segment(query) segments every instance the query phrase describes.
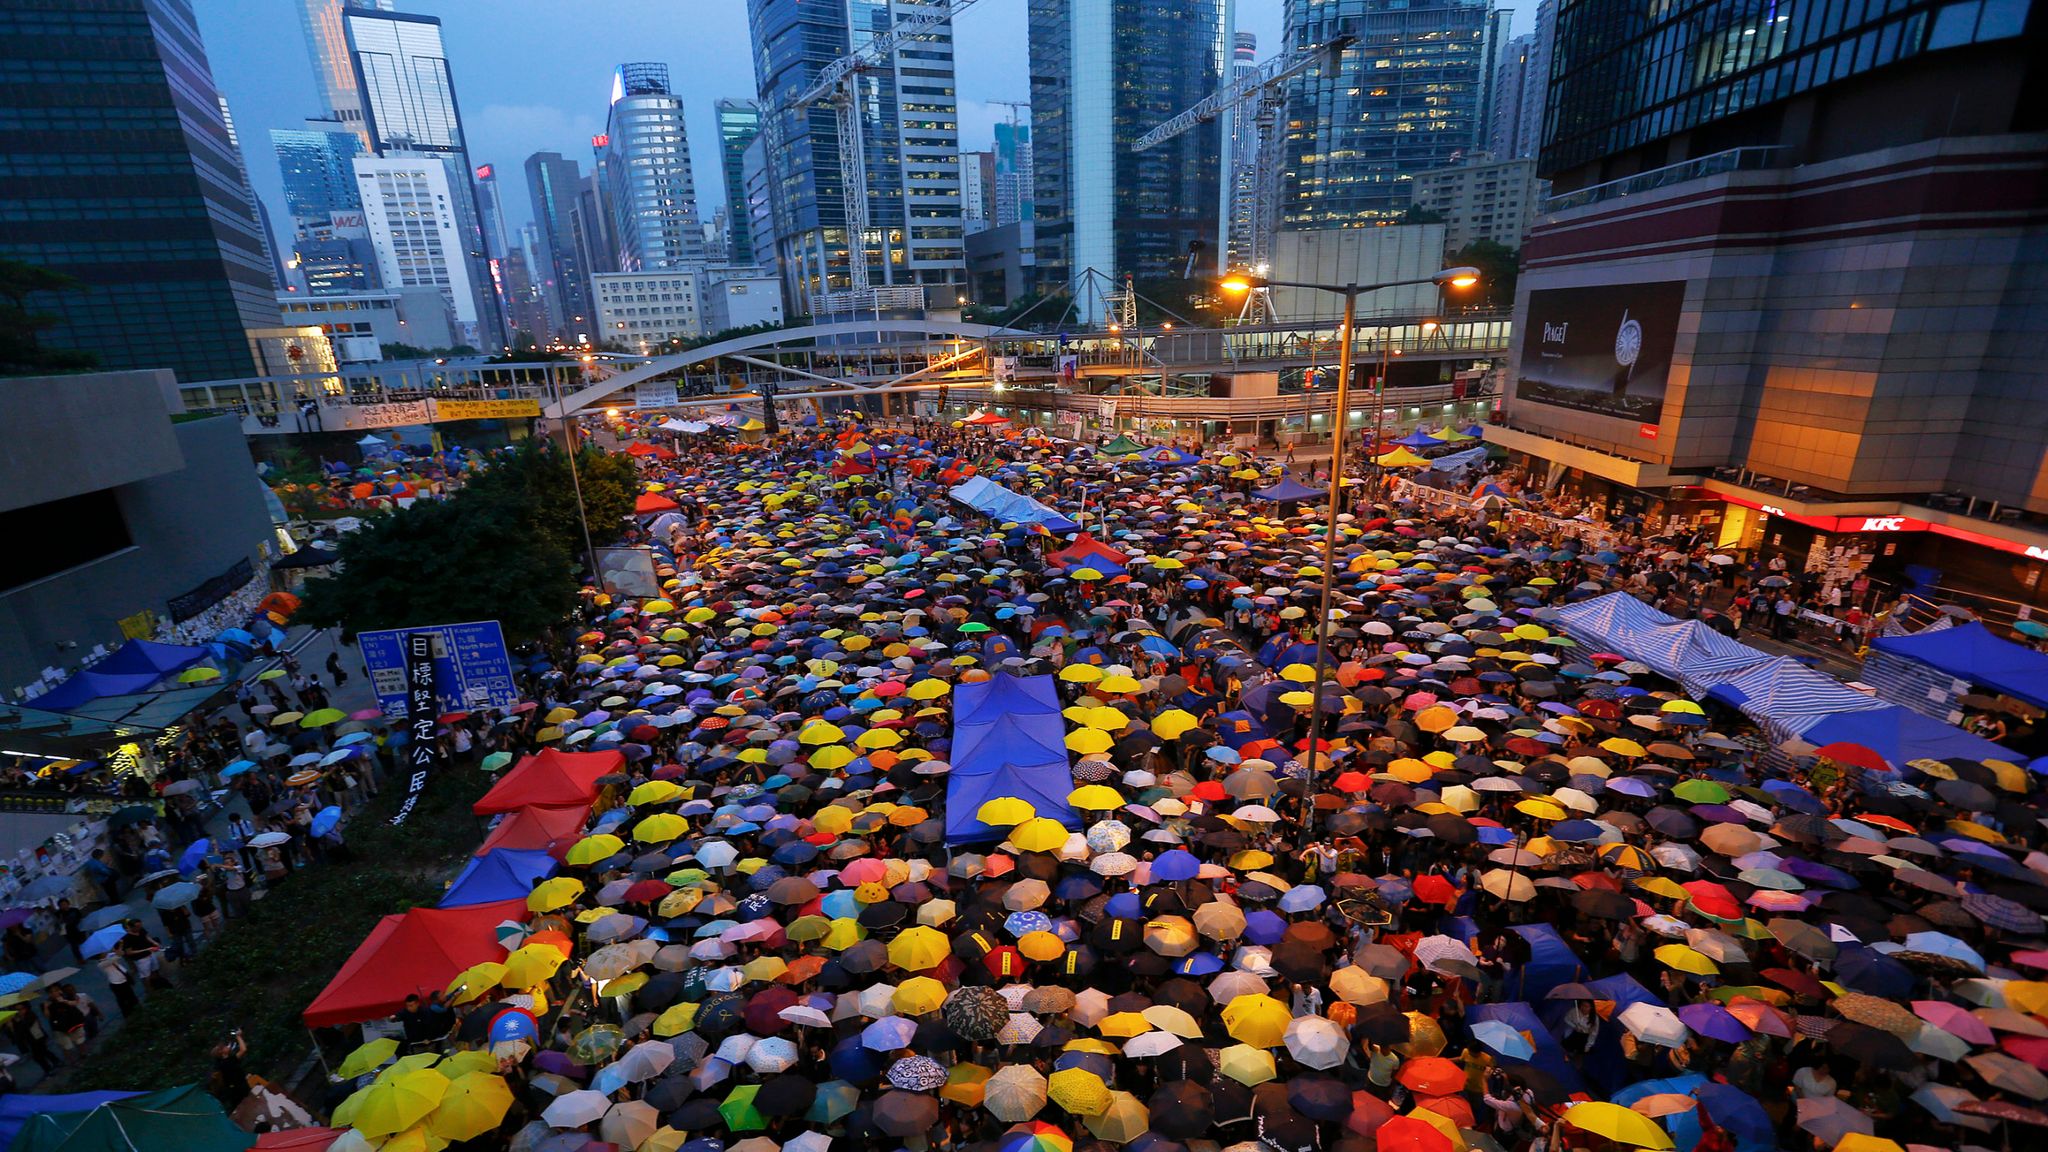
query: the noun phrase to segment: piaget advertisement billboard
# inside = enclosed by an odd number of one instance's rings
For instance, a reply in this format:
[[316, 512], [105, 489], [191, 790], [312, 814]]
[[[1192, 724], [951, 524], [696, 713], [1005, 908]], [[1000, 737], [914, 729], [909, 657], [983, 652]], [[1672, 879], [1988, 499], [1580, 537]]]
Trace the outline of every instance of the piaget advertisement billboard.
[[1660, 420], [1685, 285], [1683, 281], [1538, 290], [1530, 294], [1526, 325], [1523, 330], [1517, 393], [1520, 398], [1654, 425]]

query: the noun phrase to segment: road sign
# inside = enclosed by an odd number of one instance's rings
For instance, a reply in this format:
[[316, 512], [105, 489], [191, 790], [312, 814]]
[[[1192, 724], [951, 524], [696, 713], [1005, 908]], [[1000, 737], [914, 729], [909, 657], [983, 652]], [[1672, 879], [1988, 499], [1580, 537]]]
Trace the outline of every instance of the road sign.
[[432, 634], [436, 689], [443, 712], [513, 706], [518, 698], [510, 656], [498, 621], [481, 621], [419, 628], [373, 631], [359, 634], [357, 640], [381, 709], [394, 720], [403, 720], [407, 713], [405, 636], [408, 632]]

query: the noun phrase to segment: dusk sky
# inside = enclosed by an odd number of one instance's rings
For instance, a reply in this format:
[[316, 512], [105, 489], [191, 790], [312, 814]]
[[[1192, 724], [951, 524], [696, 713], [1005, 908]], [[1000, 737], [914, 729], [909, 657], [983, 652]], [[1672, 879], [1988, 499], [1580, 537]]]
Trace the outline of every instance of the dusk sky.
[[[725, 199], [718, 169], [713, 101], [723, 97], [751, 97], [755, 90], [744, 0], [401, 0], [401, 10], [440, 16], [473, 161], [497, 165], [509, 229], [531, 219], [521, 165], [531, 152], [554, 149], [588, 167], [590, 136], [602, 131], [612, 69], [622, 61], [665, 61], [685, 104], [700, 211], [706, 220]], [[290, 227], [268, 134], [271, 128], [295, 128], [317, 109], [297, 3], [290, 0], [194, 0], [215, 78], [231, 107], [254, 185], [269, 206], [281, 243], [288, 244]], [[986, 100], [1028, 100], [1025, 0], [983, 0], [956, 20], [962, 148], [989, 148], [994, 125], [1011, 114]], [[1262, 59], [1279, 46], [1282, 0], [1236, 0], [1237, 27], [1257, 33]], [[1517, 12], [1516, 32], [1533, 23], [1532, 15]]]

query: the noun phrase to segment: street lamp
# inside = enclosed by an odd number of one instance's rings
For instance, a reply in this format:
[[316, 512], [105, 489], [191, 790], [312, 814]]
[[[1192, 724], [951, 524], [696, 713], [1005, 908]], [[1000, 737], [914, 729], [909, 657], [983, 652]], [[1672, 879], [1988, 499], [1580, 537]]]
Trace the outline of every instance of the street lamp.
[[1333, 577], [1346, 455], [1346, 427], [1348, 420], [1348, 395], [1352, 370], [1356, 303], [1359, 295], [1387, 288], [1429, 283], [1460, 290], [1474, 286], [1480, 281], [1479, 269], [1467, 266], [1445, 268], [1430, 276], [1363, 285], [1354, 283], [1341, 285], [1280, 281], [1257, 276], [1233, 275], [1220, 282], [1222, 290], [1236, 295], [1272, 287], [1286, 287], [1334, 293], [1344, 296], [1337, 384], [1334, 397], [1333, 443], [1320, 588], [1320, 601], [1316, 622], [1316, 653], [1308, 741], [1309, 786], [1303, 794], [1302, 837], [1305, 847], [1312, 818], [1314, 789], [1323, 723], [1322, 692], [1327, 682], [1332, 615]]

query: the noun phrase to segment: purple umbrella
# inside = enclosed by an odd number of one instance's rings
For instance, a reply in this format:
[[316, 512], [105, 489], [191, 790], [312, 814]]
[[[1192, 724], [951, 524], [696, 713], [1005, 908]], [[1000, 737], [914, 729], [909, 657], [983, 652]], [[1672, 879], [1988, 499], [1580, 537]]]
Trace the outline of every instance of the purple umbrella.
[[1751, 1031], [1742, 1021], [1717, 1003], [1695, 1003], [1678, 1008], [1678, 1017], [1694, 1032], [1708, 1038], [1729, 1043], [1740, 1043], [1750, 1038]]

